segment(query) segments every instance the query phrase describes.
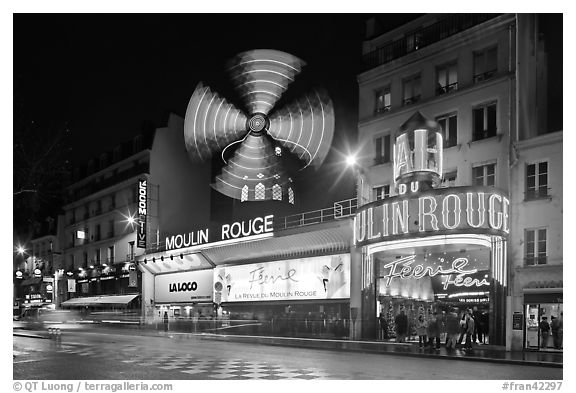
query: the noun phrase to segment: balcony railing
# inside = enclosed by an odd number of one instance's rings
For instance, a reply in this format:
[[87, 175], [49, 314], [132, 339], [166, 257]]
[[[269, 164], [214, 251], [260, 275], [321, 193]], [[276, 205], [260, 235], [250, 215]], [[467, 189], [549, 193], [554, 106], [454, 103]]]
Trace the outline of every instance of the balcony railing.
[[495, 137], [497, 135], [497, 131], [494, 127], [493, 129], [484, 130], [475, 132], [473, 134], [473, 141], [476, 141], [489, 138], [491, 137]]
[[386, 106], [378, 107], [375, 110], [375, 114], [380, 114], [388, 112], [391, 110], [391, 105]]
[[348, 217], [356, 213], [357, 203], [356, 197], [348, 200], [335, 202], [333, 207], [302, 213], [284, 217], [275, 222], [274, 226], [275, 230], [282, 230], [296, 228], [331, 221]]
[[538, 265], [542, 265], [547, 264], [547, 256], [539, 256], [537, 257], [526, 257], [525, 260], [525, 264], [528, 266]]
[[477, 83], [491, 78], [496, 74], [497, 70], [495, 69], [493, 70], [492, 70], [479, 74], [473, 76], [474, 83]]
[[399, 58], [456, 34], [492, 19], [500, 14], [454, 14], [447, 16], [443, 19], [429, 26], [424, 27], [414, 31], [402, 38], [391, 42], [363, 56], [363, 71], [367, 70], [392, 61]]
[[436, 89], [436, 93], [437, 95], [441, 95], [445, 94], [458, 90], [458, 82], [454, 82], [454, 83], [444, 86], [441, 86]]
[[409, 105], [417, 102], [420, 101], [421, 96], [420, 95], [416, 95], [416, 96], [409, 97], [404, 99], [403, 101], [403, 105]]
[[548, 192], [549, 188], [545, 187], [539, 187], [541, 188], [534, 189], [530, 189], [525, 192], [525, 200], [527, 201], [531, 200], [544, 199], [549, 198], [549, 194]]

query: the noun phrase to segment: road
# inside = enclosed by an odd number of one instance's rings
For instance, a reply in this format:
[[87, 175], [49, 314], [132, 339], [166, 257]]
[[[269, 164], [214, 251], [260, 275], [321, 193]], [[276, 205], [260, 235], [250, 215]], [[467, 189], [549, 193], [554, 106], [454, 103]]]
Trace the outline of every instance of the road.
[[65, 332], [60, 344], [54, 340], [13, 336], [13, 346], [15, 357], [13, 363], [13, 379], [18, 380], [49, 380], [53, 379], [70, 380], [174, 380], [197, 379], [205, 380], [248, 379], [335, 379], [358, 380], [427, 380], [450, 379], [495, 380], [505, 379], [562, 380], [562, 369], [545, 367], [478, 362], [461, 360], [418, 358], [394, 355], [322, 350], [215, 341], [200, 338], [188, 337], [141, 336], [128, 332], [94, 330]]

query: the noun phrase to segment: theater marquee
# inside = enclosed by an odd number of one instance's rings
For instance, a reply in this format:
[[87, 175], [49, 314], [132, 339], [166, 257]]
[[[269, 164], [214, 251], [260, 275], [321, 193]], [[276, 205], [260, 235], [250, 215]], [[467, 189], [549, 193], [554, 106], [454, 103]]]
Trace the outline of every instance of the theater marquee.
[[509, 199], [496, 189], [487, 187], [456, 187], [430, 190], [419, 194], [412, 194], [384, 199], [364, 206], [356, 213], [354, 225], [354, 236], [355, 244], [362, 245], [408, 237], [461, 233], [480, 233], [506, 236], [509, 232]]

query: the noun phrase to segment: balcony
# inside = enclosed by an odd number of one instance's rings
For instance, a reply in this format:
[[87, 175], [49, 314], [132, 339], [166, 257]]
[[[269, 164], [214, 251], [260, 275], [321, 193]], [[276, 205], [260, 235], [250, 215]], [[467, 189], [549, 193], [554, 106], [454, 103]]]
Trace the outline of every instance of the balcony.
[[403, 106], [405, 106], [413, 104], [419, 101], [420, 101], [421, 97], [420, 95], [415, 95], [417, 96], [408, 97], [410, 98], [405, 98], [403, 101]]
[[391, 106], [389, 104], [388, 106], [384, 106], [376, 108], [374, 114], [376, 115], [388, 112], [391, 110]]
[[[363, 71], [365, 71], [390, 62], [406, 55], [466, 30], [499, 16], [499, 14], [455, 14], [447, 16], [443, 19], [429, 26], [421, 28], [400, 39], [391, 42], [363, 56]], [[417, 45], [415, 42], [417, 37]]]
[[436, 95], [440, 95], [447, 94], [454, 91], [458, 90], [458, 82], [456, 82], [445, 86], [441, 86], [436, 89]]
[[473, 78], [474, 83], [478, 83], [487, 80], [491, 78], [496, 74], [497, 70], [495, 69], [491, 70], [480, 74], [474, 75]]
[[528, 266], [543, 265], [547, 264], [547, 256], [540, 256], [536, 257], [526, 257], [525, 260], [525, 265]]
[[548, 192], [549, 188], [545, 187], [539, 187], [541, 188], [534, 189], [530, 189], [525, 192], [525, 196], [524, 200], [527, 201], [543, 199], [548, 199], [550, 196]]

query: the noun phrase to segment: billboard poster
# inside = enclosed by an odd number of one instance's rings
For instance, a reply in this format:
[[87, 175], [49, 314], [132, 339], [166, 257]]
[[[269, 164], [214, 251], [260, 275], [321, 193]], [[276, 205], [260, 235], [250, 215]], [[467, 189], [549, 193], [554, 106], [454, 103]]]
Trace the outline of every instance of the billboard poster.
[[213, 270], [201, 270], [199, 271], [192, 271], [168, 274], [156, 275], [154, 288], [155, 294], [155, 303], [183, 303], [212, 302], [213, 280]]
[[282, 300], [311, 300], [344, 299], [350, 297], [350, 258], [349, 254], [334, 255], [286, 260], [226, 267], [218, 267], [214, 269], [215, 292], [220, 292], [221, 302], [277, 301]]
[[74, 279], [68, 279], [67, 282], [68, 292], [71, 293], [75, 293], [76, 291], [76, 280]]

